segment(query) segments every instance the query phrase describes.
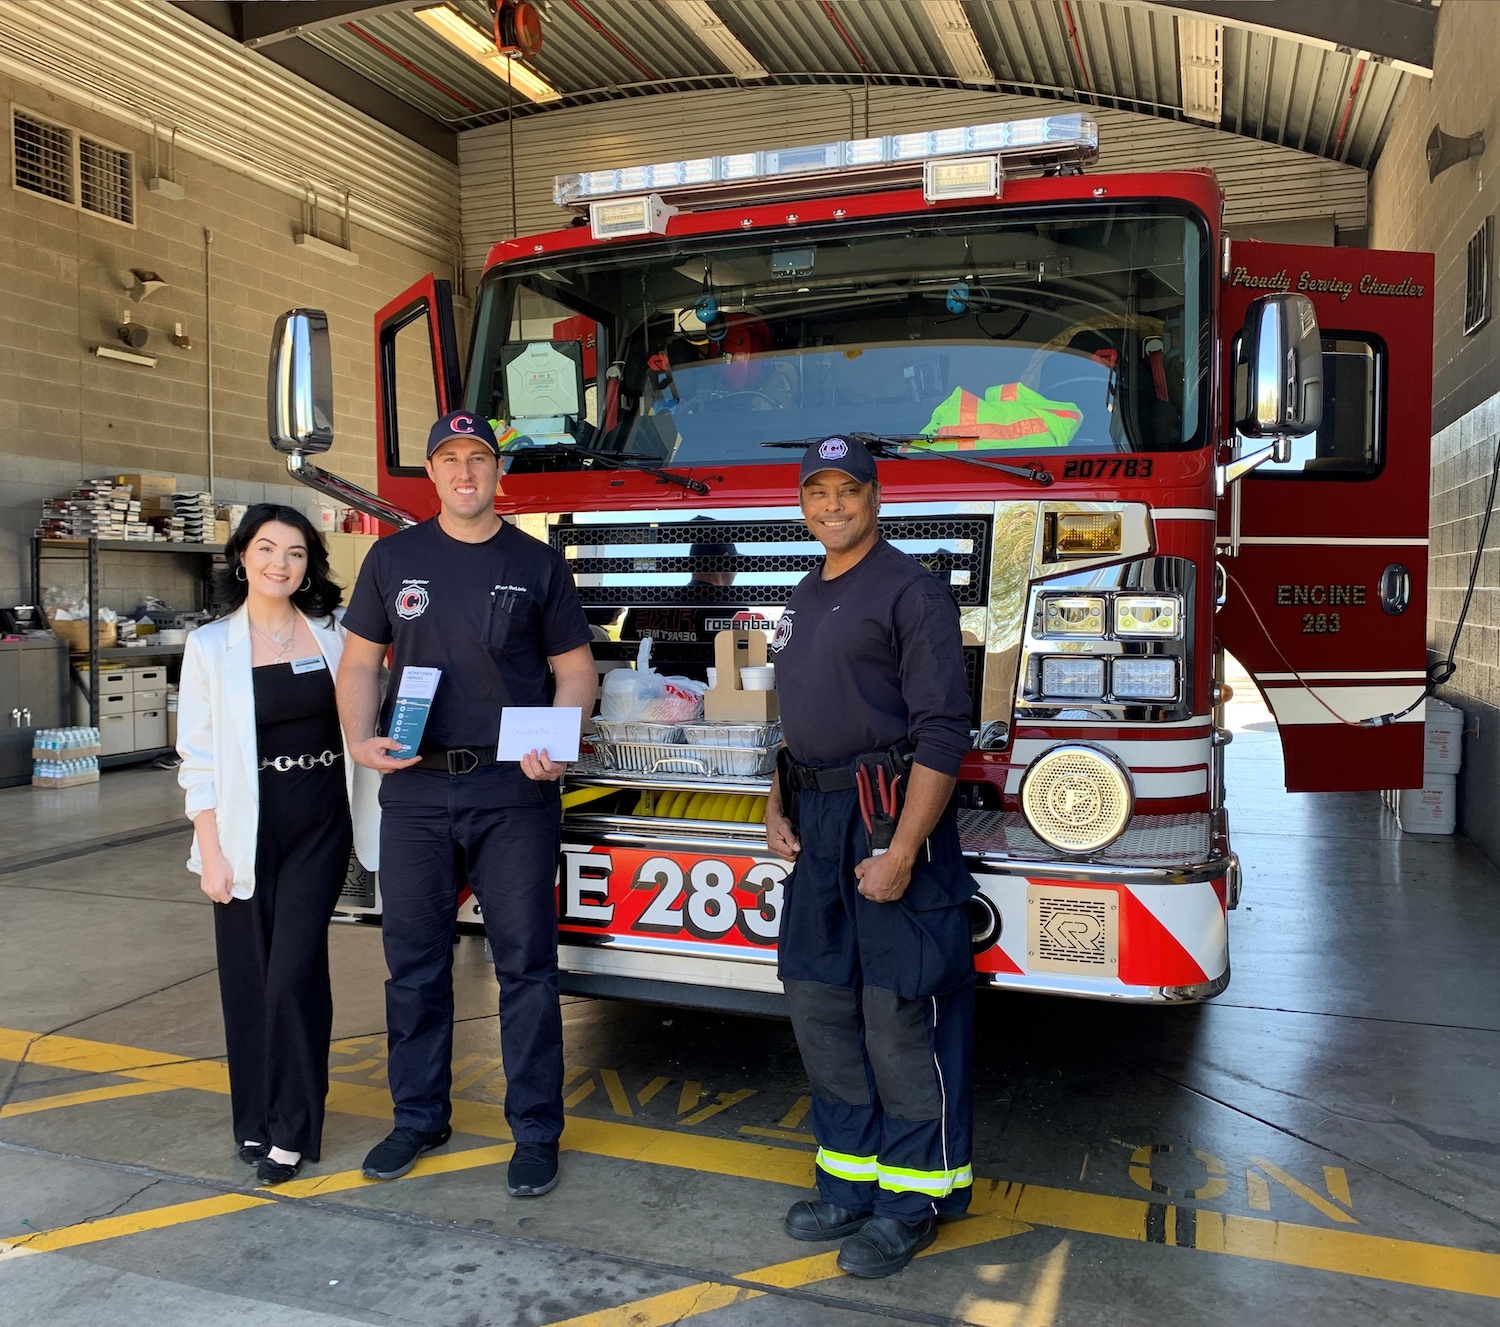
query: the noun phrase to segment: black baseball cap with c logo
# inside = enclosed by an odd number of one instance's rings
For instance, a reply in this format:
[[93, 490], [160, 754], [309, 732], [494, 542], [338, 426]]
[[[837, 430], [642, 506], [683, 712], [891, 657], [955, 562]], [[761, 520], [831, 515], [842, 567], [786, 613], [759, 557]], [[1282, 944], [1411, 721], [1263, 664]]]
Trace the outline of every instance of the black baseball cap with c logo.
[[873, 482], [877, 477], [875, 460], [863, 444], [856, 440], [833, 436], [813, 443], [805, 451], [801, 462], [799, 488], [816, 474], [830, 470], [842, 473], [862, 484]]
[[482, 416], [469, 411], [455, 411], [444, 415], [436, 421], [429, 432], [425, 454], [429, 459], [439, 447], [452, 438], [475, 439], [482, 442], [498, 457], [501, 449], [489, 421]]

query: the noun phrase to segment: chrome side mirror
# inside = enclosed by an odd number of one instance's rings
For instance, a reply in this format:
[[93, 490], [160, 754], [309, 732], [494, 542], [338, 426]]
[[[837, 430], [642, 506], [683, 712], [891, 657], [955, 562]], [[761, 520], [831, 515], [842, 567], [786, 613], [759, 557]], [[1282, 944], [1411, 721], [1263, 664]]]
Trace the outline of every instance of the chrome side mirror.
[[1277, 462], [1289, 459], [1289, 439], [1315, 433], [1322, 421], [1323, 393], [1322, 345], [1316, 316], [1311, 300], [1302, 294], [1280, 293], [1259, 297], [1249, 305], [1234, 367], [1235, 428], [1247, 438], [1272, 440]]
[[333, 393], [330, 344], [326, 312], [313, 309], [293, 309], [279, 316], [273, 333], [268, 383], [268, 423], [270, 443], [277, 451], [286, 454], [327, 452], [333, 443]]

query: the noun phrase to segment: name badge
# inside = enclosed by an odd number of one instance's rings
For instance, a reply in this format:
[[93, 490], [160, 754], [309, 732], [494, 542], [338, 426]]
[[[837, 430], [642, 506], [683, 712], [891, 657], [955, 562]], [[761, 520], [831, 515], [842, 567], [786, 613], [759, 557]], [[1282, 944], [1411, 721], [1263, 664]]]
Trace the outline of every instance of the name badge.
[[327, 666], [324, 657], [320, 654], [306, 658], [292, 660], [291, 665], [295, 674], [302, 674], [322, 670]]

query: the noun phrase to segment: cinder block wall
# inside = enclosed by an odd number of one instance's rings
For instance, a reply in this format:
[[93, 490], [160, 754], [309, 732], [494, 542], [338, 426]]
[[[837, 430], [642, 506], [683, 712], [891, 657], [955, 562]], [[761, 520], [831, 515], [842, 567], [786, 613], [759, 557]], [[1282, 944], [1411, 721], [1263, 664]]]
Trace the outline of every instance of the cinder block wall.
[[[373, 313], [424, 273], [452, 274], [439, 261], [356, 225], [351, 238], [360, 265], [349, 267], [293, 244], [302, 216], [299, 199], [181, 149], [176, 154], [176, 174], [187, 198], [171, 203], [146, 190], [152, 153], [145, 134], [17, 79], [0, 75], [0, 101], [9, 137], [9, 102], [135, 153], [136, 225], [131, 228], [11, 186], [9, 161], [0, 179], [0, 485], [0, 603], [16, 603], [30, 595], [30, 537], [41, 498], [64, 492], [82, 478], [118, 471], [149, 470], [177, 475], [184, 487], [204, 488], [208, 470], [207, 344], [213, 342], [214, 493], [223, 502], [282, 500], [307, 509], [315, 495], [292, 482], [265, 439], [266, 359], [275, 316], [297, 305], [325, 308], [332, 324], [337, 440], [326, 466], [364, 485], [374, 483]], [[142, 591], [181, 595], [173, 559], [141, 557], [113, 569], [103, 599], [108, 606], [133, 609]], [[114, 330], [125, 307], [152, 333], [145, 351], [160, 358], [154, 369], [96, 359], [88, 348], [117, 342]], [[123, 287], [131, 268], [154, 269], [170, 286], [132, 306]], [[170, 336], [177, 321], [192, 340], [191, 350], [174, 347]], [[205, 250], [212, 254], [212, 301], [205, 296]], [[139, 584], [120, 584], [126, 565]]]
[[[1500, 50], [1500, 5], [1490, 0], [1445, 0], [1437, 19], [1434, 78], [1413, 80], [1394, 118], [1391, 133], [1372, 179], [1372, 246], [1433, 251], [1436, 256], [1436, 305], [1428, 642], [1431, 658], [1447, 653], [1470, 572], [1500, 432], [1500, 314], [1470, 337], [1462, 334], [1468, 237], [1497, 209], [1496, 183], [1500, 181], [1500, 88], [1494, 77], [1495, 53]], [[1460, 827], [1491, 859], [1500, 863], [1500, 816], [1495, 815], [1500, 779], [1500, 520], [1493, 521], [1474, 599], [1457, 656], [1458, 674], [1439, 694], [1468, 713], [1459, 805]], [[1459, 137], [1484, 129], [1488, 150], [1483, 157], [1454, 166], [1429, 183], [1424, 148], [1433, 125]]]

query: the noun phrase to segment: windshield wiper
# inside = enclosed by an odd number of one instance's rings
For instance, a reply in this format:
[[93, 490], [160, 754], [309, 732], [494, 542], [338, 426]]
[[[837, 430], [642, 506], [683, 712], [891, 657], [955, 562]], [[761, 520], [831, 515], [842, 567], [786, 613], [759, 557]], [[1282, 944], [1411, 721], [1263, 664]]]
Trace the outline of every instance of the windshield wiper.
[[[1038, 465], [1025, 467], [987, 460], [953, 451], [931, 447], [922, 436], [877, 434], [862, 432], [848, 432], [838, 435], [861, 443], [873, 454], [880, 457], [906, 459], [913, 455], [933, 456], [991, 469], [1044, 486], [1052, 485], [1054, 478], [1046, 469]], [[806, 447], [823, 439], [817, 438], [762, 442], [763, 447], [786, 448]]]
[[706, 495], [711, 491], [706, 483], [690, 476], [665, 468], [659, 459], [634, 453], [602, 453], [576, 444], [547, 443], [516, 448], [502, 453], [502, 459], [530, 456], [570, 456], [597, 463], [607, 468], [639, 471], [655, 475], [659, 481], [675, 483], [698, 495]]

